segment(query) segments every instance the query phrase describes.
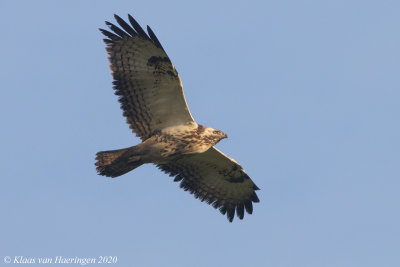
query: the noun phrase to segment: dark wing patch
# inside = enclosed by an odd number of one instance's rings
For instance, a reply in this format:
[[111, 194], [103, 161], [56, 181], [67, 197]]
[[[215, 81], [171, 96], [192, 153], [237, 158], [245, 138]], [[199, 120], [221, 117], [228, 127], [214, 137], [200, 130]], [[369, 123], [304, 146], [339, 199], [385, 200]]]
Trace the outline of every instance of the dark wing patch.
[[176, 160], [168, 164], [161, 164], [157, 165], [161, 170], [175, 177], [174, 181], [180, 181], [180, 187], [185, 190], [193, 194], [197, 198], [208, 203], [225, 215], [226, 214], [229, 221], [232, 222], [236, 211], [238, 219], [243, 219], [245, 210], [251, 215], [253, 211], [253, 203], [260, 202], [255, 191], [259, 189], [248, 176], [241, 167], [241, 166], [218, 150], [213, 147], [206, 152]]
[[148, 59], [147, 64], [151, 66], [157, 65], [164, 62], [165, 63], [171, 63], [170, 59], [167, 57], [166, 57], [153, 56]]
[[178, 74], [153, 31], [148, 27], [148, 34], [144, 31], [132, 16], [128, 15], [130, 25], [119, 16], [113, 15], [120, 27], [109, 22], [105, 22], [110, 31], [102, 29], [99, 30], [108, 38], [104, 39], [107, 46], [107, 50], [113, 73], [115, 94], [119, 96], [119, 101], [125, 117], [132, 130], [143, 140], [147, 139], [156, 131], [171, 126], [183, 124], [194, 121], [190, 113], [185, 100], [180, 79]]

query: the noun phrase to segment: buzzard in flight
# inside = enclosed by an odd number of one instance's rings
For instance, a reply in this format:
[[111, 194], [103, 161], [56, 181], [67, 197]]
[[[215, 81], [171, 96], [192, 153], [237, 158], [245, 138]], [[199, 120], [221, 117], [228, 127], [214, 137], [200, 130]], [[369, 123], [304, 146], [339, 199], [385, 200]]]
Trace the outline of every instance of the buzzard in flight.
[[214, 147], [220, 140], [228, 136], [219, 130], [197, 124], [191, 115], [186, 103], [179, 75], [157, 38], [149, 26], [147, 26], [147, 34], [130, 14], [128, 16], [130, 25], [118, 16], [114, 15], [119, 27], [109, 22], [105, 22], [111, 31], [99, 29], [108, 38], [104, 39], [111, 64], [115, 94], [119, 96], [119, 101], [125, 117], [133, 132], [143, 141], [139, 145], [117, 150], [97, 152], [96, 160], [97, 172], [101, 175], [112, 177], [120, 176], [146, 163], [156, 164], [159, 169], [175, 177], [174, 181], [180, 181], [180, 187], [216, 208], [232, 222], [235, 212], [241, 220], [244, 216], [244, 210], [251, 214], [253, 210], [253, 202], [260, 202], [255, 191], [259, 189], [253, 182], [237, 162]]

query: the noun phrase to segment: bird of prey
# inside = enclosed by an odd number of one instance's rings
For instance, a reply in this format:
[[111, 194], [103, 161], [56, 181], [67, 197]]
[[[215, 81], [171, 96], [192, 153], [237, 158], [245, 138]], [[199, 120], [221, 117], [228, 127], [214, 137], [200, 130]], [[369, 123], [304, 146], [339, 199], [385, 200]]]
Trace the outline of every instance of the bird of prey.
[[243, 219], [245, 210], [251, 215], [253, 211], [253, 202], [260, 202], [255, 191], [259, 189], [237, 162], [214, 147], [221, 139], [227, 138], [226, 134], [219, 130], [197, 124], [190, 113], [183, 92], [182, 84], [178, 73], [156, 36], [148, 25], [146, 33], [132, 16], [128, 14], [129, 24], [117, 15], [113, 15], [120, 27], [105, 21], [110, 30], [99, 29], [106, 37], [105, 42], [111, 65], [115, 94], [119, 96], [119, 101], [125, 117], [133, 132], [143, 141], [139, 144], [128, 148], [116, 150], [98, 152], [95, 163], [98, 174], [110, 177], [118, 177], [146, 163], [153, 163], [160, 169], [171, 176], [175, 177], [174, 181], [180, 181], [180, 187], [219, 210], [232, 222], [236, 211], [238, 218]]

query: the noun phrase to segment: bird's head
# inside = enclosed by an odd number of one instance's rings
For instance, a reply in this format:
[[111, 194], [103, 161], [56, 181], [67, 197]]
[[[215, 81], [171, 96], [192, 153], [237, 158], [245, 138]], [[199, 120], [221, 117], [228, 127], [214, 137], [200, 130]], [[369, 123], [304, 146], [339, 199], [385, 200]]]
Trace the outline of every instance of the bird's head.
[[221, 140], [228, 137], [225, 133], [219, 130], [211, 128], [207, 128], [205, 132], [207, 139], [209, 139], [213, 145], [214, 145], [220, 141]]

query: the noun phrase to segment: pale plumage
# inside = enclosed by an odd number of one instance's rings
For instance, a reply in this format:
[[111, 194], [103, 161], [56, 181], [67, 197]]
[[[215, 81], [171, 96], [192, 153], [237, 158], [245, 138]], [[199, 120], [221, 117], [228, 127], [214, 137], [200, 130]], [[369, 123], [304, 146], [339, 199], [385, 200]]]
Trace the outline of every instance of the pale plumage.
[[185, 190], [189, 191], [202, 201], [206, 202], [217, 208], [232, 221], [236, 210], [238, 218], [243, 219], [245, 209], [250, 215], [253, 210], [253, 202], [260, 202], [255, 192], [258, 188], [244, 171], [238, 163], [212, 146], [228, 136], [220, 131], [215, 129], [198, 125], [191, 116], [184, 97], [181, 81], [178, 74], [154, 33], [147, 27], [148, 35], [130, 15], [128, 15], [130, 25], [115, 14], [115, 16], [120, 28], [111, 23], [106, 22], [112, 32], [100, 29], [107, 38], [105, 40], [113, 73], [115, 94], [119, 96], [119, 101], [125, 117], [133, 132], [142, 139], [142, 143], [132, 147], [118, 150], [98, 152], [96, 159], [97, 170], [101, 175], [116, 177], [126, 173], [146, 163], [152, 163], [165, 172], [175, 177], [174, 181], [181, 181], [180, 186]]

